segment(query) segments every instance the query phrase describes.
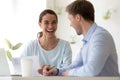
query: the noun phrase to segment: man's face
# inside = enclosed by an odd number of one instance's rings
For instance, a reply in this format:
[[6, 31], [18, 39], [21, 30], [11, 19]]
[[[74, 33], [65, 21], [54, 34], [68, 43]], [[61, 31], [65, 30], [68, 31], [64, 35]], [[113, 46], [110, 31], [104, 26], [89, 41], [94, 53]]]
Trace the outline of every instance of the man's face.
[[75, 29], [77, 34], [80, 35], [82, 34], [82, 29], [80, 23], [80, 17], [79, 19], [78, 15], [74, 16], [70, 14], [68, 14], [68, 18], [70, 21], [70, 26], [71, 26]]

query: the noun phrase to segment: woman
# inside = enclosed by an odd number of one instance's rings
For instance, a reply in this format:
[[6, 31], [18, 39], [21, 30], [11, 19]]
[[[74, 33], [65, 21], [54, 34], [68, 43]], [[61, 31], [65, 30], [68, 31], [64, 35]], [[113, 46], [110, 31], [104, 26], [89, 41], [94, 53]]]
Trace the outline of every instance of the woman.
[[39, 63], [40, 67], [41, 67], [46, 64], [49, 65], [59, 68], [62, 68], [68, 66], [71, 62], [72, 54], [70, 46], [68, 42], [64, 40], [60, 39], [56, 37], [55, 33], [57, 29], [58, 19], [56, 14], [53, 10], [47, 9], [45, 10], [40, 14], [39, 19], [39, 25], [41, 29], [42, 27], [42, 32], [39, 32], [37, 36], [39, 37], [35, 40], [30, 41], [27, 45], [28, 46], [25, 46], [23, 54], [25, 55], [23, 56], [38, 56], [39, 58]]

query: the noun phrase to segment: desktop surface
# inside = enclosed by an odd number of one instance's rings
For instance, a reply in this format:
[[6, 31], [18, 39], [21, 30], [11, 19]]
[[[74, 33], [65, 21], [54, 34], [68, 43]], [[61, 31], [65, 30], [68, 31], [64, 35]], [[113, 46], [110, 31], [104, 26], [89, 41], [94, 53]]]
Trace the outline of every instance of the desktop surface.
[[12, 76], [4, 77], [6, 76], [2, 76], [1, 75], [0, 80], [120, 80], [120, 77], [69, 77], [55, 76], [49, 76], [51, 77], [41, 76], [42, 77], [38, 76], [40, 77], [35, 76], [37, 77], [33, 76], [35, 77], [24, 77], [16, 76]]

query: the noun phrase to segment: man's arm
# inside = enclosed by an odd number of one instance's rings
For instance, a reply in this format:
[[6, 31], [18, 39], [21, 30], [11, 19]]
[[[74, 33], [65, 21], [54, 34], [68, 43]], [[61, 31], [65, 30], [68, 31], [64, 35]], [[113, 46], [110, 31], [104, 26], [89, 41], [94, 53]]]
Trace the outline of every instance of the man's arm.
[[72, 63], [72, 64], [65, 68], [60, 68], [59, 71], [58, 75], [60, 76], [64, 74], [62, 73], [66, 71], [68, 72], [68, 70], [75, 68], [78, 66], [79, 66], [79, 67], [83, 65], [82, 57], [81, 53], [82, 47], [77, 54], [75, 59]]
[[107, 36], [101, 35], [96, 35], [96, 36], [91, 43], [85, 44], [89, 46], [88, 50], [84, 49], [83, 50], [83, 51], [87, 51], [87, 53], [82, 52], [84, 53], [82, 54], [87, 54], [83, 56], [84, 60], [86, 57], [85, 63], [84, 61], [83, 66], [79, 66], [70, 70], [68, 75], [71, 76], [83, 76], [81, 77], [86, 76], [94, 76], [99, 75], [104, 66], [107, 59], [110, 54], [111, 48], [110, 46], [112, 46], [109, 41], [106, 37]]

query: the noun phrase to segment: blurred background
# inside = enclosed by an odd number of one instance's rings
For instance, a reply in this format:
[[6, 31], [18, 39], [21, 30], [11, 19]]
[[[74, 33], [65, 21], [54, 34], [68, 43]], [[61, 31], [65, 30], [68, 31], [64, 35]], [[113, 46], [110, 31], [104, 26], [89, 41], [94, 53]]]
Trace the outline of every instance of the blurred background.
[[[40, 12], [47, 8], [53, 9], [57, 13], [59, 21], [58, 25], [58, 29], [56, 33], [57, 36], [62, 39], [66, 40], [70, 42], [73, 53], [73, 59], [74, 61], [74, 57], [78, 51], [81, 46], [82, 45], [81, 40], [83, 36], [77, 36], [73, 28], [71, 27], [70, 26], [69, 21], [67, 18], [67, 14], [65, 11], [65, 7], [74, 0], [0, 0], [0, 47], [2, 47], [6, 48], [4, 41], [5, 38], [9, 39], [13, 44], [17, 44], [15, 43], [20, 42], [24, 43], [30, 40], [37, 38], [37, 33], [41, 30], [38, 25], [38, 20]], [[119, 0], [88, 0], [92, 2], [95, 8], [95, 20], [97, 24], [106, 29], [111, 33], [115, 41], [116, 46], [118, 55], [119, 63], [119, 71], [120, 69], [120, 29], [120, 5]], [[19, 54], [13, 54], [16, 56]]]

